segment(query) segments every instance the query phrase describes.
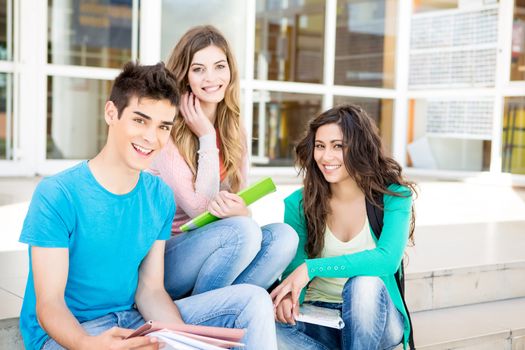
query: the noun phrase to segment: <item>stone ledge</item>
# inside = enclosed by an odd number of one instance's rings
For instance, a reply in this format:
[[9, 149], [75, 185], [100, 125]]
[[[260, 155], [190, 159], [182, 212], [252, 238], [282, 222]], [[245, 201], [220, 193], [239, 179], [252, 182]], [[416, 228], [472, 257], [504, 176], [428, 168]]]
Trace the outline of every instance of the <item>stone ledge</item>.
[[522, 280], [525, 273], [525, 260], [505, 263], [448, 269], [414, 273], [407, 273], [405, 282], [406, 294], [406, 300], [410, 310], [414, 312], [473, 304], [502, 300], [525, 297], [525, 284]]
[[20, 334], [19, 327], [19, 318], [10, 318], [6, 319], [0, 320], [0, 349], [19, 350], [24, 350], [23, 342]]

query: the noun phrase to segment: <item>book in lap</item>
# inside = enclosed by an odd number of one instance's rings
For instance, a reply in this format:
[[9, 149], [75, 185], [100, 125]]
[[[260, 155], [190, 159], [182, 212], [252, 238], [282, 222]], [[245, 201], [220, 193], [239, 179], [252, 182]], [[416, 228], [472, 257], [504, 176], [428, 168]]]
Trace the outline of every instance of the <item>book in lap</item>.
[[153, 336], [166, 345], [163, 349], [168, 350], [220, 350], [229, 349], [233, 347], [238, 348], [245, 346], [240, 341], [246, 332], [242, 329], [238, 329], [190, 325], [182, 324], [171, 324], [152, 321], [149, 321], [132, 333], [128, 338], [139, 336]]
[[340, 310], [320, 307], [305, 303], [300, 307], [299, 314], [296, 318], [297, 321], [314, 324], [331, 328], [342, 329], [345, 325], [341, 317]]

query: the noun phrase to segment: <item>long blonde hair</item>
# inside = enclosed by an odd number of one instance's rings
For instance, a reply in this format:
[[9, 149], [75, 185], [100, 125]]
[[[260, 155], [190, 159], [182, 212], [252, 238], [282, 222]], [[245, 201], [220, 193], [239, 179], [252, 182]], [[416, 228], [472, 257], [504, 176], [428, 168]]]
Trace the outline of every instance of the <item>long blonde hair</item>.
[[[225, 38], [219, 30], [211, 25], [193, 27], [184, 34], [172, 51], [167, 63], [167, 67], [176, 76], [179, 90], [181, 94], [189, 91], [188, 72], [195, 53], [209, 46], [214, 45], [223, 51], [226, 56], [230, 70], [230, 82], [226, 89], [224, 98], [217, 106], [215, 127], [217, 128], [221, 142], [220, 150], [223, 160], [227, 178], [233, 192], [237, 192], [243, 181], [241, 171], [241, 165], [246, 148], [246, 136], [241, 125], [239, 101], [239, 77], [235, 59]], [[176, 146], [190, 168], [194, 175], [194, 182], [197, 174], [198, 146], [198, 137], [188, 128], [179, 110], [171, 135]]]

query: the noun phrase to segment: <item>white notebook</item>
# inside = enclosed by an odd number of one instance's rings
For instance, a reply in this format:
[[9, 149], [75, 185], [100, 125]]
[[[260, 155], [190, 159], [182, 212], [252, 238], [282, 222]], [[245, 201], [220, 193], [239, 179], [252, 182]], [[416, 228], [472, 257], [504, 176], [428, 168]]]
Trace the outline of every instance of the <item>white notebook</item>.
[[299, 314], [295, 320], [307, 323], [316, 324], [327, 327], [339, 329], [343, 329], [345, 325], [341, 317], [340, 310], [320, 307], [309, 304], [304, 304], [300, 307]]

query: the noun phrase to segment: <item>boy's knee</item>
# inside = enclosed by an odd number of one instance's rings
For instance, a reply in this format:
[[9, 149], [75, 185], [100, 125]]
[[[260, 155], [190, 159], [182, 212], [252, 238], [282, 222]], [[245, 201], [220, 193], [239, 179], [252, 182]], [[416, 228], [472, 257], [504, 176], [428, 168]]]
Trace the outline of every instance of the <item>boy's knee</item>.
[[235, 287], [235, 293], [238, 293], [238, 296], [245, 305], [247, 309], [252, 310], [256, 313], [271, 314], [273, 318], [273, 304], [271, 299], [267, 291], [260, 287], [255, 285], [247, 284], [239, 284], [232, 287]]

